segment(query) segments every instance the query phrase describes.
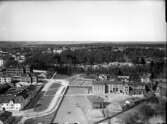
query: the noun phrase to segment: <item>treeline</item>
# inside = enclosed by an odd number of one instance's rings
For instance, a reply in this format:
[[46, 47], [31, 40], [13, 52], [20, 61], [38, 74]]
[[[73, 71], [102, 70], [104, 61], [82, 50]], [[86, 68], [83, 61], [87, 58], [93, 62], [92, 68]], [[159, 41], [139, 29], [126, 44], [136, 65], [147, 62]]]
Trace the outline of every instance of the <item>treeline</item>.
[[[52, 71], [56, 71], [59, 73], [65, 74], [69, 74], [81, 72], [90, 73], [109, 73], [113, 75], [134, 75], [134, 77], [144, 72], [148, 72], [152, 73], [152, 76], [156, 76], [162, 73], [163, 74], [165, 70], [165, 66], [166, 64], [164, 60], [165, 54], [165, 50], [154, 48], [147, 48], [149, 49], [139, 47], [138, 49], [137, 47], [131, 48], [126, 48], [122, 47], [114, 48], [110, 46], [106, 47], [100, 47], [96, 48], [96, 47], [81, 49], [72, 50], [68, 49], [69, 50], [64, 50], [61, 54], [45, 53], [41, 53], [43, 52], [38, 49], [39, 50], [34, 50], [33, 53], [27, 55], [26, 58], [25, 64], [31, 65], [33, 68], [38, 69], [42, 69]], [[88, 68], [80, 68], [76, 65], [94, 65], [99, 64], [110, 63], [111, 62], [130, 62], [136, 65], [135, 67], [111, 67], [105, 68], [101, 67], [100, 69], [94, 69], [90, 67]], [[12, 64], [16, 63], [10, 59], [9, 60], [11, 61], [7, 61], [8, 65]], [[148, 58], [151, 59], [150, 64], [146, 64]]]
[[[155, 58], [162, 59], [162, 61], [164, 56], [165, 58], [165, 52], [166, 51], [152, 48], [147, 49], [141, 48], [128, 48], [120, 50], [113, 50], [112, 47], [104, 47], [106, 48], [101, 48], [95, 49], [97, 48], [89, 49], [78, 49], [74, 51], [70, 50], [71, 49], [63, 51], [61, 54], [41, 54], [40, 50], [39, 52], [32, 53], [32, 55], [30, 56], [28, 56], [27, 61], [28, 63], [34, 61], [41, 61], [42, 65], [43, 63], [56, 64], [96, 64], [107, 63], [116, 61], [117, 62], [132, 62], [135, 64], [144, 64], [145, 62], [145, 58], [152, 58], [157, 59]], [[33, 60], [30, 60], [31, 59]]]

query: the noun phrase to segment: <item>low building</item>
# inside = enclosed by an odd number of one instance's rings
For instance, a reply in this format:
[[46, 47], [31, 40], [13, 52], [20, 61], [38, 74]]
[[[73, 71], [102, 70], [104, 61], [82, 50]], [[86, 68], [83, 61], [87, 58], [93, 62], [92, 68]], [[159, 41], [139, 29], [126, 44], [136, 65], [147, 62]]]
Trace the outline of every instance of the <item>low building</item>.
[[12, 81], [11, 77], [5, 76], [0, 76], [0, 84], [11, 83], [11, 79]]
[[31, 84], [34, 83], [38, 83], [38, 77], [34, 75], [26, 74], [25, 75], [19, 76], [13, 76], [12, 79], [14, 81], [22, 82], [26, 82]]
[[149, 73], [145, 74], [143, 74], [140, 78], [141, 82], [144, 83], [150, 83], [151, 79], [150, 81], [151, 74]]
[[7, 111], [14, 112], [15, 111], [19, 111], [24, 107], [25, 103], [26, 100], [21, 96], [7, 95], [9, 96], [1, 96], [0, 99], [1, 99], [0, 104], [0, 110], [2, 111], [4, 109]]
[[5, 109], [5, 110], [13, 112], [11, 111], [17, 111], [21, 110], [22, 106], [21, 108], [21, 103], [15, 103], [13, 102], [15, 101], [11, 100], [7, 103], [2, 103], [0, 106], [1, 111], [4, 107]]
[[117, 78], [122, 81], [125, 82], [129, 82], [130, 78], [130, 76], [118, 76]]
[[129, 89], [129, 95], [144, 95], [145, 93], [145, 85], [140, 83], [139, 84], [135, 83], [130, 83], [129, 85], [128, 83]]
[[6, 69], [4, 73], [8, 75], [15, 76], [21, 76], [25, 74], [31, 73], [31, 70], [29, 66], [24, 66], [26, 67], [23, 66], [21, 67], [10, 67]]

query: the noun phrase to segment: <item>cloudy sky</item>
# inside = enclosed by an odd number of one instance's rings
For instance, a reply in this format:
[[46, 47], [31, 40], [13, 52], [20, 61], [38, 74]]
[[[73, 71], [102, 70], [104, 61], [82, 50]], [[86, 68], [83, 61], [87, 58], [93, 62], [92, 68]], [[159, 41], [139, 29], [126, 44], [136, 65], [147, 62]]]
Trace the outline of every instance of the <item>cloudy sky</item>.
[[166, 36], [165, 9], [164, 0], [105, 0], [107, 1], [97, 0], [86, 1], [82, 0], [78, 1], [72, 0], [62, 0], [57, 1], [17, 1], [0, 2], [0, 41], [166, 41]]

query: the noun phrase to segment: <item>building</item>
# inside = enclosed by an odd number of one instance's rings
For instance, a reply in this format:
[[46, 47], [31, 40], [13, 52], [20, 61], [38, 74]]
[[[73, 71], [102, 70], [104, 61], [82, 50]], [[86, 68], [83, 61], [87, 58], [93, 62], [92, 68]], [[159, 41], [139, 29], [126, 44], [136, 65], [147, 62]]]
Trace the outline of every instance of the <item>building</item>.
[[0, 76], [0, 84], [9, 83], [11, 83], [11, 79], [12, 81], [11, 77], [7, 76]]
[[21, 110], [21, 104], [19, 103], [15, 103], [13, 102], [15, 101], [11, 100], [7, 103], [3, 103], [0, 105], [0, 109], [3, 110], [4, 107], [5, 109], [6, 110], [12, 112], [13, 111], [17, 111]]
[[6, 69], [5, 74], [7, 74], [13, 76], [19, 76], [29, 73], [31, 73], [31, 70], [29, 66], [24, 66], [26, 67], [22, 66], [24, 67], [10, 67]]
[[151, 79], [150, 81], [151, 74], [149, 73], [145, 74], [143, 74], [140, 78], [141, 82], [144, 83], [150, 83]]
[[115, 80], [107, 80], [101, 81], [95, 80], [94, 82], [93, 80], [92, 87], [92, 93], [97, 95], [100, 94], [98, 95], [113, 93], [123, 94], [130, 95], [143, 95], [145, 91], [145, 85], [140, 83], [139, 84], [135, 83], [126, 83], [121, 81]]
[[0, 59], [0, 66], [1, 68], [4, 64], [4, 61], [1, 57]]
[[129, 85], [128, 83], [129, 89], [129, 95], [144, 95], [145, 93], [145, 85], [141, 83], [137, 84], [138, 83], [130, 83]]
[[1, 112], [4, 108], [6, 111], [14, 112], [15, 111], [19, 111], [23, 108], [25, 103], [25, 99], [21, 96], [17, 96], [17, 97], [13, 95], [9, 95], [7, 96], [1, 96], [0, 99], [1, 99], [0, 104], [0, 110]]
[[93, 81], [92, 88], [93, 95], [94, 94], [103, 94], [112, 93], [116, 93], [129, 94], [129, 89], [128, 85], [123, 83], [124, 82], [112, 80], [111, 82], [111, 80], [99, 81], [95, 80], [97, 81]]
[[23, 82], [32, 83], [30, 84], [34, 83], [38, 83], [38, 77], [35, 75], [25, 74], [21, 76], [13, 76], [12, 79], [14, 81], [21, 82]]
[[122, 81], [125, 82], [129, 82], [130, 76], [118, 76], [117, 78]]
[[4, 95], [0, 95], [0, 109], [1, 111], [4, 107], [5, 109], [5, 110], [13, 112], [14, 111], [19, 111], [26, 106], [38, 91], [40, 88], [37, 90], [36, 91], [36, 87], [32, 85], [28, 86], [24, 86], [16, 88], [17, 87], [13, 87], [7, 90]]

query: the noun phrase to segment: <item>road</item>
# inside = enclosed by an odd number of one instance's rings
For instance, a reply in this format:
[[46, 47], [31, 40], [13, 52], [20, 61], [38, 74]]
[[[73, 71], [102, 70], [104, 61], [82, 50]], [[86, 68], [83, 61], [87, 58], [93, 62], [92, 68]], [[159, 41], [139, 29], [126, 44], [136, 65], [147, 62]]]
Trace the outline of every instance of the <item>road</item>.
[[43, 91], [48, 91], [48, 89], [53, 85], [51, 84], [57, 83], [61, 84], [61, 85], [55, 95], [52, 100], [49, 104], [48, 108], [46, 110], [38, 112], [30, 111], [32, 112], [28, 111], [21, 111], [18, 113], [13, 113], [14, 116], [17, 116], [22, 115], [23, 117], [21, 121], [20, 120], [20, 124], [24, 124], [24, 122], [28, 119], [34, 118], [41, 117], [51, 114], [57, 109], [60, 102], [61, 102], [62, 94], [64, 94], [68, 86], [69, 82], [67, 80], [59, 79], [50, 79], [48, 83], [46, 84], [42, 90]]
[[[88, 118], [86, 114], [87, 112], [86, 110], [90, 108], [91, 105], [90, 104], [86, 96], [85, 95], [86, 91], [87, 93], [87, 89], [81, 88], [80, 89], [78, 88], [69, 87], [69, 88], [66, 94], [58, 111], [56, 116], [55, 117], [53, 121], [53, 123], [64, 124], [65, 122], [72, 123], [79, 122], [81, 124], [90, 124]], [[81, 95], [82, 94], [84, 95]]]

